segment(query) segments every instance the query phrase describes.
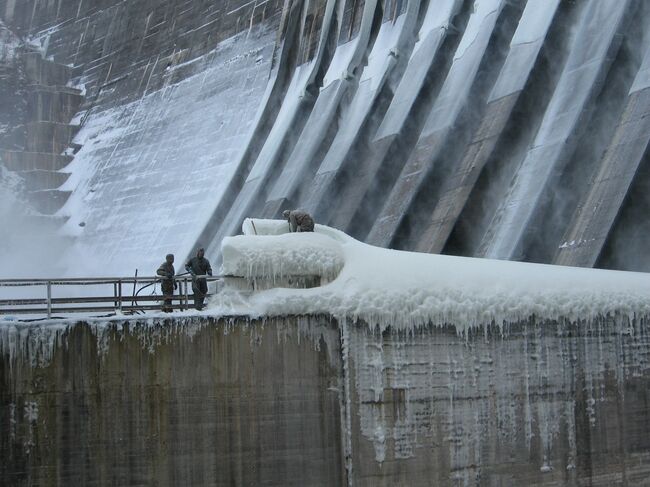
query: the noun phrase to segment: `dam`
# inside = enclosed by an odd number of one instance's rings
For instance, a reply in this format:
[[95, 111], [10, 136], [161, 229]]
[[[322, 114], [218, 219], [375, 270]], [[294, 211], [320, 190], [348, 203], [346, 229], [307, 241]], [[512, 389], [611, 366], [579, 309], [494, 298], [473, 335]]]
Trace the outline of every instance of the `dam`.
[[[288, 233], [284, 221], [246, 220], [243, 235], [224, 240], [222, 251], [228, 277], [205, 311], [123, 317], [4, 322], [0, 325], [2, 433], [0, 476], [7, 485], [103, 484], [145, 485], [644, 485], [650, 478], [648, 386], [650, 379], [648, 275], [641, 273], [618, 272], [391, 251], [365, 245], [336, 230], [318, 225], [314, 234]], [[297, 276], [317, 276], [320, 285], [303, 287]], [[538, 278], [517, 289], [511, 286], [527, 274]], [[360, 269], [373, 269], [381, 258], [386, 268], [360, 273]]]
[[[0, 133], [3, 224], [12, 226], [10, 249], [32, 249], [46, 258], [56, 277], [127, 275], [156, 267], [160, 257], [172, 251], [183, 260], [199, 245], [217, 262], [222, 239], [238, 232], [245, 217], [278, 218], [285, 208], [304, 208], [320, 223], [336, 227], [367, 243], [402, 250], [648, 272], [648, 184], [650, 20], [649, 4], [641, 0], [305, 0], [278, 1], [98, 0], [1, 0], [0, 7], [4, 112]], [[41, 277], [44, 266], [15, 269], [9, 258], [0, 266], [7, 277]]]
[[[305, 485], [388, 486], [649, 485], [648, 356], [650, 200], [650, 1], [629, 0], [0, 0], [0, 280], [152, 276], [167, 253], [175, 253], [178, 270], [201, 246], [219, 274], [206, 310], [128, 315], [120, 312], [20, 315], [0, 311], [0, 485]], [[318, 223], [315, 234], [288, 234], [287, 223], [274, 220], [290, 207], [308, 210]], [[17, 296], [0, 286], [0, 304]]]

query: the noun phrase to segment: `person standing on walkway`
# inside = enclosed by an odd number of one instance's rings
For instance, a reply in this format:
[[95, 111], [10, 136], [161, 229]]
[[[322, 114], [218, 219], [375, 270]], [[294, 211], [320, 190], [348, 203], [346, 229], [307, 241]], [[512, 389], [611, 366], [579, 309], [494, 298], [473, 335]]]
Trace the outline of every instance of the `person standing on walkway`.
[[204, 257], [204, 248], [199, 248], [195, 257], [192, 258], [186, 263], [185, 268], [192, 276], [192, 288], [194, 295], [194, 305], [197, 310], [202, 310], [203, 308], [204, 300], [208, 290], [207, 286], [207, 282], [205, 278], [197, 278], [197, 276], [203, 276], [207, 275], [212, 276], [212, 269], [208, 259]]
[[160, 266], [157, 271], [157, 275], [161, 276], [161, 288], [164, 298], [162, 308], [162, 312], [173, 312], [172, 302], [174, 291], [178, 285], [174, 279], [175, 271], [173, 264], [174, 262], [174, 254], [167, 254], [164, 262]]

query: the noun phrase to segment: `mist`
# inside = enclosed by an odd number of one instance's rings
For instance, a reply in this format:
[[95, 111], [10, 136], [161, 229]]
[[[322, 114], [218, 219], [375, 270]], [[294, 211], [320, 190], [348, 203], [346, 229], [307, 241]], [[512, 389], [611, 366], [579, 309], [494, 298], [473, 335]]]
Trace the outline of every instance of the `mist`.
[[24, 184], [19, 176], [10, 172], [0, 165], [0, 226], [3, 230], [0, 242], [0, 278], [29, 278], [59, 277], [65, 272], [64, 255], [69, 247], [70, 241], [59, 234], [55, 220], [38, 214], [30, 205], [23, 193]]

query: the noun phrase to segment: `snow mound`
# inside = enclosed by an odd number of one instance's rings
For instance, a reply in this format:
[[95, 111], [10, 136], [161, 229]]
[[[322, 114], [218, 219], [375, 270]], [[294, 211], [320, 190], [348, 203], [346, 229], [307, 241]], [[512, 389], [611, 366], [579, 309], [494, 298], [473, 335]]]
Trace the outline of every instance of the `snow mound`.
[[264, 316], [328, 314], [340, 320], [361, 320], [372, 326], [405, 328], [431, 324], [455, 326], [458, 331], [487, 324], [503, 325], [529, 319], [578, 322], [612, 318], [631, 324], [635, 318], [650, 315], [650, 274], [601, 270], [427, 254], [383, 249], [364, 244], [332, 228], [317, 225], [314, 233], [288, 233], [286, 221], [248, 220], [243, 225], [244, 235], [225, 239], [222, 245], [224, 273], [253, 279], [258, 278], [274, 279], [287, 275], [309, 274], [326, 276], [326, 285], [308, 289], [274, 288], [253, 293], [236, 300], [238, 306], [233, 310], [233, 298], [227, 291], [216, 295], [211, 303], [212, 311], [245, 314], [255, 317]]
[[[244, 224], [244, 235], [224, 238], [222, 245], [223, 264], [222, 272], [227, 275], [244, 277], [250, 280], [263, 279], [278, 281], [287, 276], [318, 276], [325, 281], [330, 281], [336, 278], [344, 265], [344, 255], [341, 245], [330, 237], [321, 233], [288, 233], [288, 224], [277, 225], [277, 221], [267, 220], [256, 220], [255, 224], [248, 218]], [[249, 234], [250, 230], [264, 233], [256, 235]]]

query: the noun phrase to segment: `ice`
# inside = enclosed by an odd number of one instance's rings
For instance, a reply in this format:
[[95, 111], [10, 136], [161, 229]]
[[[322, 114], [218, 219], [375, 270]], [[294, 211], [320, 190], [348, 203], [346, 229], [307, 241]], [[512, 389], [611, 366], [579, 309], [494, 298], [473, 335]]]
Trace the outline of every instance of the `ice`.
[[59, 215], [70, 217], [62, 231], [77, 238], [66, 259], [69, 275], [132, 275], [137, 267], [141, 274], [152, 274], [167, 253], [175, 253], [179, 260], [192, 252], [201, 231], [211, 216], [247, 146], [266, 96], [275, 39], [274, 33], [259, 27], [238, 35], [236, 39], [223, 42], [189, 67], [194, 74], [177, 83], [170, 83], [132, 103], [91, 113], [75, 139], [82, 147], [66, 170], [72, 173], [63, 189], [73, 191]]
[[478, 0], [475, 4], [475, 9], [469, 20], [459, 46], [456, 50], [453, 63], [442, 87], [439, 95], [426, 123], [423, 133], [428, 134], [451, 127], [455, 122], [462, 108], [466, 103], [473, 81], [477, 75], [480, 63], [484, 55], [501, 10], [505, 4], [505, 0]]
[[474, 3], [473, 13], [469, 21], [455, 55], [454, 60], [458, 59], [464, 56], [466, 51], [478, 40], [481, 33], [483, 23], [489, 20], [490, 17], [497, 16], [503, 5], [502, 0], [476, 0]]
[[460, 7], [460, 0], [446, 0], [433, 3], [429, 3], [426, 15], [418, 35], [418, 40], [414, 47], [406, 70], [399, 83], [392, 101], [382, 122], [374, 139], [379, 139], [399, 133], [407, 118], [416, 96], [424, 82], [427, 71], [444, 39], [451, 20]]
[[510, 50], [503, 67], [489, 97], [489, 101], [496, 100], [523, 89], [533, 67], [559, 4], [559, 0], [530, 0], [526, 6], [510, 44]]
[[[301, 273], [323, 275], [332, 281], [320, 287], [307, 289], [275, 288], [257, 292], [241, 299], [239, 312], [253, 316], [311, 315], [326, 314], [340, 320], [364, 321], [367, 325], [402, 329], [428, 325], [453, 324], [458, 332], [467, 332], [470, 328], [492, 324], [499, 326], [529, 319], [576, 322], [608, 317], [626, 322], [650, 312], [650, 274], [634, 273], [416, 253], [377, 248], [360, 242], [333, 228], [317, 225], [314, 233], [289, 233], [285, 221], [250, 220], [244, 225], [245, 235], [223, 239], [223, 271], [248, 278], [280, 279], [283, 275]], [[221, 297], [217, 294], [211, 303], [212, 312], [219, 314]], [[257, 235], [250, 233], [254, 223]]]
[[[251, 279], [262, 277], [282, 279], [286, 276], [321, 276], [328, 280], [334, 279], [340, 271], [344, 262], [342, 249], [334, 240], [322, 233], [309, 233], [270, 235], [258, 238], [243, 235], [225, 238], [222, 246], [223, 260], [223, 274], [228, 275], [242, 276]], [[273, 251], [268, 250], [273, 247]]]
[[323, 81], [323, 90], [335, 81], [348, 78], [347, 77], [352, 76], [349, 70], [354, 55], [360, 40], [359, 36], [346, 43], [338, 46], [331, 61]]
[[598, 92], [602, 77], [612, 60], [609, 56], [610, 47], [616, 44], [617, 36], [628, 2], [605, 2], [593, 1], [586, 4], [578, 30], [572, 43], [571, 50], [536, 136], [511, 184], [507, 195], [492, 222], [481, 244], [480, 255], [493, 258], [510, 259], [517, 253], [525, 232], [541, 199], [553, 176], [561, 170], [574, 141], [574, 136], [580, 125], [580, 119]]
[[16, 58], [16, 54], [17, 50], [23, 43], [8, 29], [4, 23], [0, 19], [0, 62], [5, 63], [12, 63]]
[[29, 323], [12, 322], [0, 324], [0, 353], [10, 358], [9, 364], [12, 368], [19, 357], [27, 357], [32, 367], [43, 366], [50, 362], [57, 347], [64, 341], [68, 327], [67, 323], [53, 323], [46, 326], [35, 326]]
[[630, 90], [630, 94], [650, 87], [650, 46], [646, 50], [642, 63], [642, 64]]
[[[394, 22], [384, 22], [381, 27], [368, 60], [368, 64], [363, 71], [358, 88], [353, 97], [346, 117], [340, 122], [341, 126], [324, 159], [318, 170], [318, 174], [328, 173], [339, 169], [355, 140], [362, 125], [368, 116], [372, 106], [391, 69], [395, 64], [395, 57], [390, 54], [396, 52], [407, 18], [407, 14], [403, 14]], [[413, 16], [415, 12], [411, 12], [411, 7], [408, 17]]]

